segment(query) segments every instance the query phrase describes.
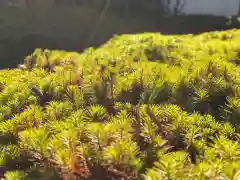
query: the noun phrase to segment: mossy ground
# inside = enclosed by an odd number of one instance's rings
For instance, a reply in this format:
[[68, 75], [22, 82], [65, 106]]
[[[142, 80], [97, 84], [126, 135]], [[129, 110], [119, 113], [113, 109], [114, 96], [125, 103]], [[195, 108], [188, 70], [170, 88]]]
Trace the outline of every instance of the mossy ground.
[[0, 69], [7, 68], [15, 68], [20, 61], [26, 56], [33, 52], [35, 48], [54, 49], [63, 49], [69, 51], [75, 51], [82, 52], [83, 49], [90, 47], [97, 47], [105, 42], [115, 34], [133, 34], [145, 32], [160, 32], [166, 34], [182, 34], [207, 32], [215, 30], [224, 30], [234, 28], [240, 28], [238, 17], [227, 17], [208, 15], [183, 15], [167, 17], [162, 17], [164, 16], [141, 11], [141, 13], [134, 11], [126, 12], [122, 10], [110, 9], [105, 15], [102, 22], [100, 19], [103, 8], [99, 8], [99, 6], [89, 6], [81, 5], [79, 6], [55, 6], [51, 8], [36, 8], [31, 7], [25, 8], [8, 8], [0, 7]]
[[199, 35], [165, 36], [158, 33], [149, 33], [133, 35], [124, 35], [115, 37], [97, 49], [91, 48], [80, 54], [74, 52], [54, 51], [37, 49], [34, 53], [26, 58], [22, 68], [10, 70], [6, 69], [0, 72], [0, 114], [1, 172], [8, 180], [25, 179], [93, 179], [97, 180], [124, 179], [140, 179], [153, 180], [166, 179], [170, 180], [195, 179], [238, 179], [240, 175], [240, 136], [239, 132], [240, 116], [240, 67], [240, 30], [233, 29], [229, 31], [204, 33]]

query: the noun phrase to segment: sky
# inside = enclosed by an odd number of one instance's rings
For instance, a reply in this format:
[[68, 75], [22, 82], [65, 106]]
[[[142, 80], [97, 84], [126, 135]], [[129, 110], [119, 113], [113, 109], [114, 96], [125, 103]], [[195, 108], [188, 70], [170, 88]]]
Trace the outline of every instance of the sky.
[[221, 15], [228, 16], [232, 15], [236, 15], [238, 11], [239, 3], [240, 0], [186, 0], [186, 5], [183, 11], [184, 13], [189, 14], [206, 14]]

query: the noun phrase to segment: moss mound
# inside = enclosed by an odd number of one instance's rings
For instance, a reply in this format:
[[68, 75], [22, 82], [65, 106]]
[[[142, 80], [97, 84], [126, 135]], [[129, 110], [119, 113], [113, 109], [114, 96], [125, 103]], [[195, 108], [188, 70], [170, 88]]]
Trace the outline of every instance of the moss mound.
[[204, 33], [199, 35], [165, 36], [159, 34], [149, 33], [134, 35], [124, 35], [115, 37], [97, 49], [90, 48], [81, 54], [71, 52], [42, 50], [38, 49], [24, 60], [24, 64], [17, 69], [10, 70], [6, 69], [0, 72], [0, 135], [1, 151], [0, 155], [1, 175], [8, 179], [63, 179], [67, 180], [74, 179], [104, 180], [137, 179], [155, 180], [164, 179], [170, 180], [190, 179], [238, 179], [240, 175], [240, 135], [239, 131], [240, 119], [240, 42], [240, 30], [233, 29], [229, 31]]

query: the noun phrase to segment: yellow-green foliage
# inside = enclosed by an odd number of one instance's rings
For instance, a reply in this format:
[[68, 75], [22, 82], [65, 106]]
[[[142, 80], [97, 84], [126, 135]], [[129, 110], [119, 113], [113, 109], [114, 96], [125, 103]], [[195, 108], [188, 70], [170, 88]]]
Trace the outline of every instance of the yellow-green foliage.
[[113, 179], [139, 179], [154, 180], [165, 179], [169, 180], [196, 179], [240, 179], [240, 135], [239, 131], [240, 119], [240, 67], [240, 31], [234, 29], [230, 31], [205, 33], [200, 35], [166, 36], [150, 33], [116, 36], [105, 44], [96, 49], [91, 48], [80, 54], [72, 52], [42, 50], [38, 49], [31, 55], [25, 58], [23, 69], [5, 70], [0, 71], [0, 112], [1, 154], [0, 163], [5, 169], [7, 179], [70, 179], [75, 173], [75, 178], [104, 180]]

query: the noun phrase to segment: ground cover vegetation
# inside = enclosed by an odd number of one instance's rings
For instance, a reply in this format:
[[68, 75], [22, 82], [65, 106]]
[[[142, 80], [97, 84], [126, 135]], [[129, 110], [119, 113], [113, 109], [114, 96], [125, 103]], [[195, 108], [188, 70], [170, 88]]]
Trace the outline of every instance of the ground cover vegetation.
[[[69, 5], [55, 6], [47, 8], [28, 7], [24, 8], [4, 7], [0, 5], [0, 69], [7, 68], [15, 68], [22, 60], [26, 56], [32, 53], [35, 48], [52, 49], [62, 49], [68, 51], [74, 51], [81, 52], [86, 48], [99, 46], [115, 34], [133, 34], [145, 32], [160, 32], [163, 34], [187, 34], [191, 33], [198, 34], [202, 32], [240, 28], [239, 17], [228, 17], [208, 15], [186, 15], [182, 14], [178, 15], [164, 14], [162, 8], [147, 1], [148, 7], [145, 3], [134, 0], [111, 1], [111, 7], [104, 8], [104, 1], [98, 0], [94, 0], [103, 5], [91, 4], [91, 0], [87, 0], [89, 4]], [[52, 1], [36, 0], [43, 3]], [[128, 2], [129, 6], [124, 6], [124, 2]], [[136, 6], [136, 4], [141, 5], [141, 7]], [[127, 9], [123, 7], [128, 7]]]
[[143, 179], [148, 180], [216, 179], [237, 180], [240, 176], [240, 136], [239, 132], [240, 116], [240, 30], [233, 29], [228, 31], [203, 33], [199, 35], [162, 35], [158, 33], [145, 33], [141, 34], [116, 36], [97, 49], [90, 48], [81, 53], [37, 49], [34, 53], [25, 58], [24, 64], [15, 69], [5, 69], [0, 71], [0, 144], [0, 170], [1, 176], [8, 180], [35, 179], [63, 179], [116, 180], [120, 179], [133, 180]]

